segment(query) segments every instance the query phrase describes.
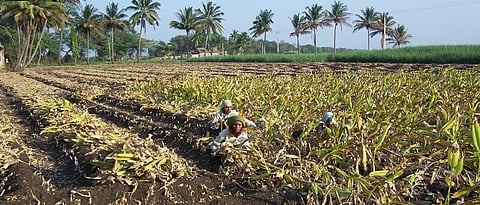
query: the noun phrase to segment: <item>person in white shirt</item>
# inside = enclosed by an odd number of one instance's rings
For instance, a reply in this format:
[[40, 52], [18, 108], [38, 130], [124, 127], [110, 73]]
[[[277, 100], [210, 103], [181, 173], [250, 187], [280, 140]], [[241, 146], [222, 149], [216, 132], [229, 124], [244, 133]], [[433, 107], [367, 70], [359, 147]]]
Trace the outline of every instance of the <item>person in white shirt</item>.
[[[226, 128], [225, 124], [227, 119], [233, 116], [238, 116], [239, 114], [237, 111], [233, 110], [233, 105], [231, 101], [229, 100], [223, 100], [219, 110], [213, 117], [213, 118], [208, 124], [206, 128], [206, 136], [215, 136], [221, 131]], [[245, 122], [245, 126], [256, 127], [256, 125], [254, 122], [244, 118]]]
[[228, 127], [220, 132], [210, 145], [210, 150], [215, 154], [218, 152], [223, 150], [222, 146], [226, 143], [230, 143], [235, 147], [240, 147], [248, 149], [248, 135], [244, 132], [244, 128], [246, 123], [245, 118], [237, 115], [229, 118], [226, 123]]

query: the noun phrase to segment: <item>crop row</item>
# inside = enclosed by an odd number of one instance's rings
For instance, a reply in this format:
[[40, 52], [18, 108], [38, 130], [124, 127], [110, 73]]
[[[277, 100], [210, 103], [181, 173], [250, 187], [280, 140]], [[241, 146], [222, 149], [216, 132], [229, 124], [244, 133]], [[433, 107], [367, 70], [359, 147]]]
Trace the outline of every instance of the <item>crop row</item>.
[[[106, 87], [96, 87], [103, 84], [94, 83], [98, 80], [92, 79], [87, 82], [78, 82], [78, 77], [66, 78], [59, 78], [52, 75], [41, 75], [37, 73], [23, 73], [24, 76], [35, 80], [58, 88], [69, 92], [63, 96], [69, 101], [81, 104], [87, 108], [90, 113], [102, 116], [108, 120], [112, 121], [122, 127], [129, 128], [137, 131], [140, 136], [145, 138], [150, 137], [176, 149], [181, 152], [188, 152], [193, 151], [184, 136], [189, 133], [184, 130], [190, 130], [193, 128], [198, 128], [199, 121], [187, 121], [185, 116], [169, 113], [155, 108], [147, 109], [137, 102], [127, 101], [100, 94], [105, 91]], [[123, 89], [116, 86], [116, 89], [121, 91]]]
[[[201, 137], [199, 127], [203, 126], [203, 119], [190, 118], [184, 114], [168, 112], [162, 109], [153, 107], [149, 108], [145, 107], [139, 102], [118, 98], [109, 94], [113, 92], [123, 93], [127, 88], [125, 81], [120, 81], [116, 84], [112, 84], [109, 78], [87, 77], [62, 71], [30, 70], [14, 76], [19, 78], [7, 84], [12, 85], [16, 82], [29, 82], [28, 86], [15, 87], [12, 91], [19, 93], [20, 98], [31, 106], [28, 110], [32, 115], [39, 116], [38, 121], [49, 121], [41, 126], [42, 135], [51, 137], [56, 136], [56, 142], [68, 145], [61, 149], [77, 162], [77, 168], [91, 180], [107, 183], [112, 180], [134, 185], [137, 180], [144, 181], [154, 179], [162, 181], [165, 185], [162, 189], [166, 195], [172, 197], [167, 190], [176, 181], [173, 177], [178, 177], [185, 175], [210, 178], [215, 173], [207, 172], [216, 170], [218, 163], [212, 162], [207, 154], [201, 151], [195, 138]], [[167, 182], [163, 177], [165, 172], [154, 172], [150, 168], [161, 167], [177, 167], [185, 163], [189, 166], [180, 172], [172, 169]], [[197, 192], [203, 192], [205, 187], [221, 184], [232, 183], [227, 177], [196, 190], [201, 187], [189, 187]], [[105, 121], [130, 131], [120, 134], [116, 128], [110, 128], [106, 129], [101, 121]], [[176, 154], [175, 160], [165, 161], [157, 158], [170, 153]], [[189, 200], [195, 201], [202, 200], [207, 195], [200, 195]], [[220, 195], [232, 196], [219, 190], [211, 191]], [[118, 141], [119, 136], [124, 145], [119, 147]], [[49, 115], [41, 115], [45, 109]], [[148, 154], [156, 154], [153, 156], [144, 158]], [[44, 96], [35, 98], [34, 94]], [[32, 92], [27, 90], [36, 87]]]
[[[475, 138], [473, 125], [478, 124], [480, 109], [478, 69], [456, 70], [448, 67], [428, 70], [400, 70], [393, 72], [384, 72], [377, 70], [363, 70], [325, 73], [321, 75], [309, 74], [298, 74], [294, 76], [258, 75], [241, 75], [234, 78], [226, 76], [207, 78], [200, 76], [186, 76], [177, 81], [161, 80], [140, 84], [128, 95], [151, 100], [151, 105], [158, 104], [178, 110], [201, 110], [225, 98], [232, 99], [241, 113], [250, 119], [256, 120], [261, 128], [261, 133], [254, 133], [251, 140], [252, 148], [248, 151], [233, 150], [231, 155], [236, 163], [230, 171], [251, 179], [259, 186], [270, 186], [276, 188], [287, 186], [300, 190], [309, 202], [317, 204], [319, 200], [330, 203], [394, 203], [417, 202], [421, 200], [449, 202], [453, 200], [474, 202], [478, 195], [479, 177], [478, 152], [473, 145]], [[319, 123], [319, 118], [325, 110], [334, 112], [339, 126], [326, 134], [309, 140], [309, 133]], [[292, 135], [299, 130], [301, 135]]]
[[[84, 107], [88, 112], [132, 131], [145, 140], [151, 138], [158, 144], [164, 144], [199, 170], [213, 170], [213, 165], [204, 149], [208, 139], [204, 139], [201, 132], [205, 117], [216, 110], [217, 103], [226, 98], [233, 100], [242, 114], [256, 121], [259, 126], [257, 130], [249, 130], [252, 137], [252, 149], [248, 151], [232, 150], [234, 164], [226, 169], [224, 173], [240, 178], [243, 183], [242, 187], [249, 190], [293, 190], [300, 199], [313, 203], [401, 203], [406, 202], [463, 200], [472, 202], [478, 194], [478, 156], [474, 146], [472, 131], [479, 115], [478, 69], [457, 70], [446, 67], [423, 69], [418, 65], [398, 65], [370, 64], [361, 66], [349, 64], [332, 64], [324, 68], [320, 63], [304, 64], [173, 64], [151, 65], [141, 65], [127, 68], [113, 67], [50, 69], [26, 71], [23, 76], [54, 88], [61, 92], [64, 99]], [[309, 133], [319, 122], [319, 116], [325, 111], [333, 111], [339, 124], [339, 129], [329, 130], [326, 135], [309, 138]], [[368, 65], [379, 68], [369, 70]]]

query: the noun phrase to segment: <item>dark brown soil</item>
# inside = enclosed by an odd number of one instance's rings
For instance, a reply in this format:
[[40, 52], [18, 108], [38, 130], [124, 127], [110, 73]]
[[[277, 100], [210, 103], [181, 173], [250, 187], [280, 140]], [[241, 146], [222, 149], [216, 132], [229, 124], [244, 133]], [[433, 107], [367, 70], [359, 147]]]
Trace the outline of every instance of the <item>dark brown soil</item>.
[[[341, 72], [346, 70], [373, 69], [389, 71], [399, 70], [438, 69], [453, 66], [458, 69], [468, 69], [476, 65], [351, 64], [329, 64], [321, 63], [299, 64], [259, 64], [249, 63], [239, 64], [231, 63], [187, 64], [153, 64], [94, 66], [80, 66], [72, 68], [36, 68], [14, 73], [8, 72], [0, 73], [0, 112], [3, 118], [7, 118], [16, 131], [14, 135], [0, 135], [3, 138], [14, 138], [9, 146], [18, 153], [15, 157], [17, 163], [13, 163], [0, 174], [3, 190], [0, 190], [0, 204], [7, 204], [304, 204], [295, 191], [283, 189], [273, 190], [257, 187], [239, 176], [229, 176], [217, 171], [220, 163], [208, 154], [197, 148], [192, 143], [201, 132], [206, 119], [196, 119], [188, 117], [183, 113], [171, 113], [157, 109], [143, 109], [136, 101], [125, 101], [106, 95], [100, 95], [93, 99], [87, 99], [78, 94], [91, 86], [108, 92], [123, 88], [130, 83], [158, 78], [175, 78], [182, 75], [187, 75], [193, 70], [205, 76], [245, 73], [262, 75], [272, 73], [280, 75], [294, 75], [301, 72]], [[184, 177], [165, 187], [159, 183], [140, 183], [135, 187], [119, 183], [108, 183], [100, 184], [85, 177], [89, 174], [88, 168], [78, 169], [78, 161], [72, 160], [72, 156], [64, 151], [69, 145], [58, 140], [55, 136], [41, 135], [40, 131], [47, 123], [32, 112], [32, 107], [27, 103], [37, 95], [44, 96], [60, 96], [88, 109], [90, 113], [100, 116], [107, 122], [122, 127], [129, 128], [140, 136], [146, 137], [150, 135], [159, 136], [155, 141], [163, 143], [193, 164], [195, 177]], [[130, 72], [128, 66], [145, 68]]]

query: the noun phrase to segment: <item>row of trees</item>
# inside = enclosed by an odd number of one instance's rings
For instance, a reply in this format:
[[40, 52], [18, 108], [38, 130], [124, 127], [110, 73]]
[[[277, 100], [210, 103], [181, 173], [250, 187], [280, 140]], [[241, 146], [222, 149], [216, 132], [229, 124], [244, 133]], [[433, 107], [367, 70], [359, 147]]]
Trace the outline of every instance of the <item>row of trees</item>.
[[[112, 62], [115, 56], [114, 45], [114, 39], [115, 29], [122, 30], [135, 25], [140, 25], [140, 30], [138, 39], [137, 60], [138, 62], [142, 50], [141, 35], [145, 30], [147, 23], [154, 26], [158, 26], [160, 19], [157, 12], [160, 7], [160, 3], [149, 0], [132, 0], [132, 5], [124, 9], [119, 9], [117, 4], [113, 2], [107, 6], [105, 13], [101, 13], [93, 6], [89, 4], [82, 8], [79, 0], [30, 0], [24, 1], [8, 0], [0, 1], [0, 13], [2, 16], [2, 26], [8, 35], [3, 35], [1, 40], [10, 44], [10, 48], [18, 48], [13, 51], [7, 51], [10, 55], [14, 57], [15, 65], [14, 69], [19, 70], [29, 66], [35, 58], [40, 59], [42, 53], [57, 49], [50, 45], [42, 51], [43, 38], [53, 29], [58, 36], [58, 40], [59, 44], [58, 48], [59, 62], [61, 59], [61, 48], [66, 45], [69, 49], [66, 53], [70, 53], [75, 61], [82, 56], [86, 56], [86, 62], [89, 63], [89, 54], [91, 53], [90, 42], [92, 35], [96, 37], [101, 37], [105, 34], [110, 33], [109, 52], [109, 58]], [[80, 49], [80, 44], [79, 37], [81, 35], [85, 36], [84, 49]], [[134, 11], [129, 20], [125, 20], [127, 10]], [[64, 41], [64, 33], [68, 30], [69, 34], [69, 41]]]
[[[306, 34], [313, 33], [315, 53], [317, 53], [317, 36], [318, 28], [330, 27], [334, 26], [334, 52], [336, 52], [336, 38], [337, 26], [341, 28], [344, 26], [352, 27], [352, 25], [348, 22], [352, 14], [348, 12], [347, 6], [339, 1], [335, 1], [331, 6], [331, 10], [324, 10], [322, 6], [315, 4], [309, 7], [302, 13], [295, 14], [290, 18], [293, 28], [293, 32], [289, 35], [296, 37], [297, 47], [298, 54], [300, 53], [299, 36]], [[382, 49], [386, 47], [384, 42], [387, 42], [395, 47], [400, 47], [401, 45], [408, 44], [412, 35], [408, 34], [404, 25], [397, 25], [397, 27], [393, 28], [396, 24], [393, 17], [387, 12], [380, 13], [375, 11], [374, 7], [368, 7], [364, 10], [361, 10], [362, 14], [355, 14], [359, 18], [353, 21], [354, 25], [353, 32], [363, 29], [367, 29], [368, 50], [370, 50], [370, 38], [380, 34], [382, 35]], [[177, 20], [170, 22], [170, 27], [186, 31], [187, 43], [192, 30], [197, 34], [205, 34], [205, 46], [208, 47], [208, 38], [212, 33], [217, 34], [223, 32], [223, 27], [221, 24], [223, 12], [220, 11], [220, 7], [210, 2], [203, 6], [203, 13], [200, 9], [195, 10], [191, 7], [176, 12]], [[274, 14], [272, 10], [266, 9], [260, 12], [253, 22], [253, 26], [249, 30], [252, 38], [263, 37], [261, 52], [266, 54], [267, 33], [272, 31], [273, 18]], [[252, 39], [246, 32], [239, 33], [236, 29], [230, 35], [228, 41], [230, 49], [234, 53], [241, 53], [245, 51]], [[207, 17], [205, 14], [211, 14]]]
[[[331, 10], [324, 10], [322, 6], [315, 4], [309, 7], [302, 13], [295, 14], [290, 19], [294, 30], [290, 35], [296, 37], [298, 53], [300, 53], [299, 36], [306, 34], [313, 33], [315, 53], [317, 53], [317, 36], [318, 28], [330, 27], [334, 26], [334, 52], [337, 52], [336, 43], [336, 34], [338, 25], [341, 29], [344, 26], [353, 27], [348, 21], [353, 13], [349, 13], [346, 5], [339, 1], [335, 1], [331, 6]], [[413, 36], [407, 33], [407, 28], [403, 25], [398, 25], [394, 28], [397, 23], [392, 19], [395, 19], [386, 12], [381, 13], [375, 11], [374, 7], [368, 7], [364, 10], [360, 10], [362, 14], [356, 14], [357, 20], [353, 20], [354, 26], [353, 32], [363, 29], [367, 29], [368, 50], [370, 50], [370, 38], [380, 34], [382, 36], [381, 45], [382, 49], [386, 47], [386, 43], [393, 44], [393, 48], [410, 43], [409, 39]], [[260, 12], [253, 22], [253, 26], [249, 29], [252, 38], [256, 38], [263, 36], [261, 53], [266, 53], [267, 33], [272, 31], [273, 18], [274, 14], [271, 10], [265, 9]], [[195, 13], [193, 8], [189, 7], [176, 13], [178, 20], [170, 23], [171, 27], [187, 31], [187, 40], [191, 31], [195, 31], [195, 33], [201, 33], [203, 27], [198, 25], [202, 23], [197, 19], [198, 9]], [[239, 53], [245, 50], [251, 40], [246, 32], [240, 33], [235, 29], [228, 40], [234, 52]], [[219, 7], [216, 5], [214, 12], [216, 14], [209, 25], [211, 25], [207, 31], [214, 33], [224, 31], [221, 22], [223, 13], [219, 11]], [[208, 39], [209, 33], [206, 34]], [[208, 45], [206, 40], [205, 45]]]
[[[168, 22], [171, 28], [185, 30], [185, 35], [174, 36], [169, 43], [147, 40], [142, 38], [142, 34], [146, 34], [146, 27], [150, 25], [154, 28], [159, 25], [159, 17], [160, 3], [150, 0], [132, 0], [130, 6], [120, 9], [117, 3], [110, 3], [106, 8], [105, 12], [100, 12], [92, 5], [88, 4], [82, 7], [79, 0], [0, 0], [0, 28], [6, 32], [0, 32], [0, 42], [5, 44], [7, 54], [14, 60], [16, 69], [22, 69], [31, 65], [35, 59], [39, 63], [42, 56], [50, 58], [56, 53], [59, 65], [65, 60], [71, 60], [76, 63], [80, 59], [84, 59], [88, 65], [91, 53], [95, 52], [95, 56], [107, 59], [112, 63], [120, 58], [137, 56], [135, 60], [139, 61], [141, 54], [147, 51], [150, 56], [159, 56], [172, 53], [187, 54], [194, 52], [196, 47], [204, 47], [212, 53], [214, 46], [229, 54], [277, 52], [282, 48], [289, 51], [292, 46], [288, 43], [267, 41], [267, 33], [272, 31], [273, 17], [274, 13], [270, 10], [262, 10], [252, 23], [249, 33], [233, 30], [228, 37], [221, 36], [224, 30], [222, 23], [224, 14], [219, 6], [211, 2], [203, 3], [201, 8], [187, 7], [176, 12], [176, 20]], [[313, 33], [314, 39], [313, 51], [311, 46], [303, 46], [308, 52], [317, 52], [316, 34], [319, 28], [334, 26], [334, 48], [332, 52], [336, 52], [336, 34], [337, 26], [352, 26], [347, 22], [352, 14], [347, 12], [347, 6], [336, 0], [332, 5], [330, 10], [323, 10], [322, 6], [315, 4], [309, 7], [302, 13], [295, 14], [290, 20], [294, 28], [290, 35], [297, 38], [297, 50], [300, 54], [299, 36], [304, 34]], [[379, 13], [369, 6], [354, 22], [354, 31], [366, 28], [368, 32], [368, 41], [375, 35], [382, 34], [382, 40], [398, 46], [408, 43], [410, 36], [403, 25], [392, 28], [396, 23], [388, 13]], [[114, 43], [117, 39], [122, 41], [121, 46]], [[125, 14], [130, 11], [133, 14], [129, 17]], [[140, 29], [137, 33], [134, 29], [135, 25]], [[261, 40], [255, 41], [260, 36]]]
[[[294, 31], [289, 35], [297, 37], [297, 43], [298, 53], [300, 53], [299, 36], [313, 32], [314, 46], [316, 49], [317, 45], [317, 36], [318, 28], [330, 27], [333, 26], [334, 33], [333, 38], [334, 52], [336, 52], [336, 34], [338, 25], [341, 29], [344, 26], [353, 27], [349, 22], [350, 17], [352, 14], [348, 12], [348, 7], [339, 1], [335, 1], [331, 6], [331, 10], [323, 10], [323, 7], [316, 4], [306, 8], [305, 12], [295, 14], [290, 18]], [[382, 35], [382, 49], [385, 48], [385, 42], [387, 42], [395, 47], [400, 47], [401, 45], [408, 44], [412, 35], [408, 34], [404, 25], [398, 25], [394, 29], [393, 27], [396, 23], [393, 17], [387, 12], [380, 13], [375, 11], [374, 7], [368, 7], [364, 10], [360, 10], [362, 14], [356, 14], [357, 20], [353, 20], [354, 26], [353, 33], [362, 29], [367, 29], [368, 50], [370, 50], [370, 38], [380, 34]]]

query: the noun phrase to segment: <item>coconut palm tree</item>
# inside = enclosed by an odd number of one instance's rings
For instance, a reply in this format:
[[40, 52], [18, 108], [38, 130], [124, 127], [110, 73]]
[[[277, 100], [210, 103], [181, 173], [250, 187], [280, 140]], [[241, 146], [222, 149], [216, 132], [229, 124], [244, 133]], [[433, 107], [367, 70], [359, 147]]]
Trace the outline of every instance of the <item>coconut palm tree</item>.
[[195, 33], [194, 31], [190, 39], [191, 42], [193, 47], [195, 48], [200, 47], [204, 44], [206, 33], [205, 34], [203, 25], [199, 24], [198, 25], [195, 29]]
[[235, 29], [234, 28], [231, 34], [230, 32], [229, 39], [231, 41], [235, 41], [239, 35], [239, 31]]
[[294, 14], [294, 15], [290, 20], [294, 29], [294, 30], [291, 34], [290, 32], [290, 36], [295, 36], [296, 38], [297, 51], [299, 55], [300, 54], [300, 50], [299, 37], [301, 35], [310, 33], [311, 32], [307, 30], [308, 28], [307, 20], [305, 16], [298, 14]]
[[226, 37], [225, 37], [222, 35], [217, 33], [213, 35], [212, 36], [210, 41], [211, 43], [209, 44], [215, 45], [218, 49], [220, 53], [221, 51], [221, 55], [225, 55], [225, 44], [227, 41]]
[[152, 2], [152, 0], [132, 0], [132, 4], [126, 8], [127, 11], [132, 10], [134, 12], [130, 18], [131, 25], [140, 25], [140, 29], [138, 42], [137, 61], [138, 63], [140, 60], [140, 55], [142, 50], [141, 46], [142, 34], [142, 30], [146, 35], [146, 25], [147, 21], [155, 30], [155, 26], [159, 26], [160, 17], [157, 12], [160, 8], [161, 4], [157, 2]]
[[34, 58], [38, 53], [46, 28], [48, 27], [56, 29], [63, 27], [68, 18], [67, 14], [67, 10], [64, 4], [50, 0], [41, 1], [33, 0], [18, 1], [10, 0], [4, 0], [0, 7], [0, 13], [6, 18], [14, 22], [17, 30], [17, 40], [18, 46], [16, 64], [14, 68], [16, 70], [20, 70], [29, 66]]
[[[193, 30], [198, 26], [199, 20], [198, 14], [194, 11], [193, 7], [187, 7], [183, 9], [185, 10], [180, 10], [177, 12], [175, 14], [178, 20], [179, 21], [171, 21], [170, 23], [170, 27], [182, 30], [185, 30], [186, 34], [186, 44], [187, 52], [190, 52], [189, 45], [190, 38], [189, 40], [190, 32]], [[187, 57], [188, 59], [188, 55], [187, 53]]]
[[238, 34], [236, 38], [235, 44], [237, 52], [237, 53], [244, 54], [245, 54], [248, 49], [250, 49], [251, 38], [249, 36], [247, 32], [243, 32], [239, 34]]
[[[57, 2], [65, 4], [66, 8], [67, 8], [68, 20], [66, 23], [66, 27], [68, 27], [72, 20], [70, 17], [74, 16], [73, 14], [74, 10], [79, 8], [81, 5], [81, 4], [80, 0], [58, 0], [54, 1]], [[59, 39], [58, 44], [59, 42], [59, 48], [62, 48], [63, 40], [64, 35], [65, 27], [60, 27], [58, 32], [59, 34]], [[61, 65], [62, 63], [62, 53], [60, 52], [59, 51], [57, 61], [58, 65]]]
[[118, 9], [118, 3], [115, 3], [111, 2], [106, 8], [106, 13], [103, 13], [103, 24], [104, 22], [106, 28], [111, 30], [110, 31], [110, 43], [109, 48], [110, 62], [113, 63], [115, 58], [114, 39], [115, 29], [123, 30], [123, 29], [127, 27], [127, 22], [123, 19], [127, 17], [127, 15], [123, 12], [126, 10], [122, 9]]
[[370, 34], [371, 37], [380, 34], [382, 35], [381, 42], [381, 47], [383, 50], [386, 46], [386, 36], [392, 33], [393, 31], [392, 27], [397, 23], [393, 20], [395, 18], [391, 16], [390, 17], [388, 12], [384, 12], [382, 13], [381, 13], [376, 22], [373, 26], [373, 30]]
[[368, 7], [364, 10], [361, 10], [362, 14], [362, 15], [357, 14], [355, 15], [359, 18], [358, 19], [353, 21], [354, 25], [355, 24], [353, 32], [357, 31], [364, 28], [367, 29], [367, 50], [370, 50], [370, 34], [371, 30], [376, 22], [377, 22], [380, 15], [380, 13], [375, 11], [376, 10], [372, 7]]
[[81, 13], [75, 18], [76, 24], [76, 30], [81, 33], [83, 33], [86, 37], [86, 41], [87, 46], [86, 53], [86, 61], [88, 65], [89, 63], [90, 41], [91, 36], [91, 32], [94, 31], [100, 35], [103, 31], [102, 25], [98, 23], [101, 21], [101, 16], [98, 12], [98, 11], [93, 5], [89, 4], [87, 4], [81, 11]]
[[[203, 30], [205, 33], [205, 49], [209, 49], [208, 42], [210, 36], [215, 33], [219, 32], [219, 33], [223, 32], [224, 28], [221, 23], [224, 19], [221, 17], [225, 14], [221, 11], [221, 7], [209, 1], [205, 4], [206, 3], [202, 3], [202, 9], [196, 9], [196, 12], [199, 17], [199, 22], [198, 20], [199, 27], [196, 28], [199, 30]], [[203, 54], [206, 55], [206, 52]]]
[[238, 54], [239, 52], [236, 44], [240, 34], [238, 30], [234, 29], [230, 34], [228, 40], [230, 53], [233, 54]]
[[53, 0], [53, 2], [65, 3], [72, 4], [79, 6], [81, 5], [81, 4], [80, 0]]
[[399, 47], [402, 45], [404, 45], [410, 43], [409, 39], [413, 37], [412, 35], [407, 33], [407, 30], [404, 25], [397, 25], [397, 27], [393, 29], [392, 33], [391, 33], [389, 38], [386, 39], [386, 40], [389, 44], [393, 44], [393, 47]]
[[262, 45], [262, 54], [266, 53], [265, 43], [266, 43], [267, 36], [267, 32], [268, 32], [272, 31], [271, 24], [273, 24], [273, 20], [272, 20], [274, 13], [272, 13], [272, 10], [268, 10], [266, 9], [261, 11], [260, 12], [260, 13], [253, 22], [253, 26], [249, 29], [253, 38], [256, 38], [263, 34], [264, 35]]
[[306, 11], [304, 11], [304, 14], [307, 22], [308, 29], [310, 29], [313, 33], [313, 38], [315, 50], [316, 55], [317, 53], [317, 31], [318, 27], [322, 28], [331, 25], [327, 22], [326, 22], [324, 18], [326, 14], [323, 10], [322, 6], [316, 5], [318, 4], [313, 4], [312, 6], [308, 7], [306, 7]]
[[349, 17], [352, 14], [347, 12], [348, 9], [346, 5], [339, 1], [335, 1], [331, 6], [331, 10], [327, 11], [327, 15], [326, 19], [330, 24], [334, 24], [334, 53], [336, 53], [336, 32], [338, 25], [342, 29], [343, 25], [345, 25], [351, 27], [351, 23], [348, 23]]

